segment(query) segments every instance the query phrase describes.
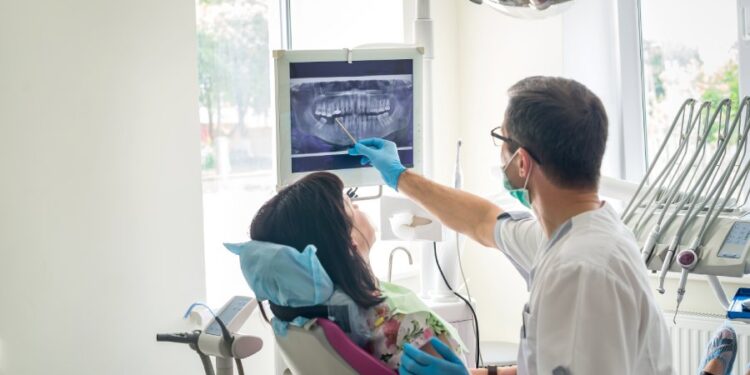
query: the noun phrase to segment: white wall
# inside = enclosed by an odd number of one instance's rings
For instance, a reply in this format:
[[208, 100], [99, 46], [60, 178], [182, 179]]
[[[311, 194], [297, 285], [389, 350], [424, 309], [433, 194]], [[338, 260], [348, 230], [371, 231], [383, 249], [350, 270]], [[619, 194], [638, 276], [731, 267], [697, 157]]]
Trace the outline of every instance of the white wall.
[[155, 342], [155, 333], [185, 329], [180, 316], [191, 302], [205, 298], [202, 246], [200, 167], [198, 138], [194, 1], [167, 0], [154, 1], [41, 0], [0, 2], [0, 127], [2, 131], [0, 209], [0, 374], [202, 374], [198, 358], [185, 347]]
[[[559, 16], [551, 19], [532, 21], [514, 19], [495, 12], [487, 6], [477, 6], [468, 1], [460, 1], [458, 9], [459, 29], [459, 90], [454, 95], [461, 104], [460, 135], [464, 141], [464, 154], [465, 188], [469, 191], [486, 197], [504, 191], [501, 182], [489, 176], [491, 166], [500, 164], [500, 154], [490, 138], [489, 130], [501, 124], [507, 102], [507, 89], [520, 79], [533, 75], [560, 75], [562, 67], [561, 21]], [[524, 281], [506, 258], [498, 250], [484, 248], [471, 241], [467, 241], [465, 264], [473, 297], [479, 301], [478, 313], [482, 332], [481, 340], [519, 341], [522, 308], [528, 297]]]
[[[460, 136], [460, 126], [463, 122], [460, 111], [460, 104], [459, 89], [461, 76], [459, 69], [459, 62], [463, 59], [460, 52], [461, 38], [459, 20], [457, 15], [461, 1], [453, 1], [433, 0], [431, 10], [432, 16], [436, 25], [434, 29], [435, 57], [433, 64], [433, 110], [435, 167], [433, 169], [435, 180], [452, 185], [455, 160], [456, 142]], [[462, 148], [464, 156], [467, 148]]]

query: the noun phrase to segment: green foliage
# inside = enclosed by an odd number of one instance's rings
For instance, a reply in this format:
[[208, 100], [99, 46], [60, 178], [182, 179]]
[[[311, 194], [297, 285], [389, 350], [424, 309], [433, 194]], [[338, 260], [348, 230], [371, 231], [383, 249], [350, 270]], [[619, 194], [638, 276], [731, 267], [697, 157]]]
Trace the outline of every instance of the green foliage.
[[[723, 99], [728, 98], [731, 100], [731, 105], [732, 115], [730, 121], [733, 121], [737, 114], [739, 107], [739, 70], [737, 61], [730, 61], [719, 71], [714, 75], [710, 77], [703, 82], [703, 93], [701, 99], [712, 103], [712, 109], [715, 110]], [[714, 126], [709, 135], [709, 142], [715, 142], [718, 137], [719, 126]]]
[[216, 167], [215, 157], [213, 153], [205, 153], [202, 157], [202, 170], [206, 171], [215, 169]]
[[[693, 72], [691, 85], [697, 89], [701, 94], [700, 100], [712, 102], [712, 113], [717, 109], [720, 102], [727, 97], [731, 100], [732, 117], [729, 121], [733, 121], [739, 107], [739, 89], [738, 64], [736, 60], [730, 60], [717, 72], [709, 76], [704, 73], [704, 64], [697, 50], [679, 45], [663, 45], [656, 43], [644, 41], [644, 66], [652, 84], [648, 98], [649, 104], [649, 117], [654, 116], [654, 112], [660, 103], [664, 102], [667, 97], [672, 96], [687, 95], [683, 93], [670, 92], [674, 85], [665, 81], [666, 65], [672, 66], [687, 73]], [[718, 139], [719, 126], [713, 126], [707, 139], [711, 144]]]
[[663, 100], [665, 95], [665, 87], [661, 76], [665, 69], [664, 64], [664, 54], [662, 49], [657, 46], [650, 46], [650, 45], [645, 48], [649, 52], [648, 54], [646, 63], [651, 67], [652, 76], [654, 84], [654, 93], [657, 101]]
[[200, 105], [207, 109], [209, 117], [209, 126], [214, 126], [216, 108], [220, 102], [220, 90], [225, 84], [223, 80], [223, 70], [221, 66], [222, 61], [218, 58], [218, 43], [215, 37], [205, 31], [199, 30], [197, 35], [198, 47], [198, 70], [199, 92], [199, 99]]

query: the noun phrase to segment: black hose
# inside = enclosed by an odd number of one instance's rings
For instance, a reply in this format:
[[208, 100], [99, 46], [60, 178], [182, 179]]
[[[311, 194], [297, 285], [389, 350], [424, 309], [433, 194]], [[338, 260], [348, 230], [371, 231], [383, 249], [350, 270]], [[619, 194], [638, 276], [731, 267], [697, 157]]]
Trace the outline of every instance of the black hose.
[[478, 368], [480, 367], [480, 348], [479, 327], [477, 315], [471, 303], [465, 298], [454, 290], [449, 283], [441, 267], [439, 262], [437, 253], [436, 242], [433, 242], [433, 248], [435, 261], [439, 271], [445, 284], [451, 292], [466, 303], [470, 310], [473, 316], [475, 329], [475, 338], [476, 350], [475, 367]]
[[168, 342], [188, 344], [193, 344], [197, 343], [198, 337], [200, 335], [200, 331], [189, 333], [180, 333], [158, 334], [156, 336], [156, 342]]
[[[194, 331], [191, 333], [182, 333], [160, 334], [156, 334], [156, 341], [161, 342], [171, 342], [188, 344], [200, 357], [206, 375], [215, 375], [214, 369], [210, 357], [204, 354], [198, 349], [197, 344], [198, 338], [201, 333], [200, 331]], [[220, 322], [220, 326], [224, 324]]]
[[241, 361], [239, 358], [235, 358], [235, 362], [238, 370], [238, 374], [240, 375], [244, 375], [244, 369]]
[[214, 369], [210, 357], [202, 353], [198, 352], [198, 354], [202, 362], [204, 369], [206, 375], [215, 375]]
[[159, 342], [164, 342], [183, 343], [188, 344], [190, 343], [189, 339], [186, 334], [157, 334], [156, 337], [156, 341]]

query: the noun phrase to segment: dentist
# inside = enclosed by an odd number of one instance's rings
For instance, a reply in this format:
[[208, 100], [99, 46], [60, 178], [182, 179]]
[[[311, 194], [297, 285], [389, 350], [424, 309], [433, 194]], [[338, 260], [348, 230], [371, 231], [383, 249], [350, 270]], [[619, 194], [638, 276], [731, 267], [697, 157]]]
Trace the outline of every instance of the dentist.
[[[556, 77], [529, 77], [509, 88], [509, 100], [502, 126], [491, 130], [492, 138], [500, 148], [506, 190], [535, 213], [508, 212], [483, 198], [438, 184], [403, 168], [394, 143], [380, 139], [360, 140], [349, 152], [378, 169], [386, 183], [422, 205], [449, 227], [470, 237], [484, 246], [496, 248], [506, 255], [526, 281], [530, 296], [524, 308], [517, 370], [517, 374], [673, 374], [670, 341], [660, 309], [656, 304], [634, 236], [620, 220], [615, 210], [598, 196], [600, 169], [607, 138], [607, 117], [600, 99], [583, 85], [575, 81]], [[457, 358], [441, 348], [438, 340], [432, 344], [445, 358], [433, 357], [413, 347], [406, 347], [400, 368], [400, 374], [467, 374], [466, 370]]]

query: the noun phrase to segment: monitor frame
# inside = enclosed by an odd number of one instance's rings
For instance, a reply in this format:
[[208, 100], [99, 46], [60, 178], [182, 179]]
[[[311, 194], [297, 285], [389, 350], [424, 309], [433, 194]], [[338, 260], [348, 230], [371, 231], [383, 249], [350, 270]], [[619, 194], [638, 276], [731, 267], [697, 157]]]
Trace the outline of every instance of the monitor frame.
[[[413, 167], [408, 169], [421, 173], [423, 165], [423, 135], [422, 131], [423, 121], [423, 70], [422, 61], [424, 49], [420, 47], [410, 47], [406, 48], [390, 48], [319, 50], [273, 50], [275, 91], [276, 143], [276, 157], [274, 161], [277, 177], [277, 191], [316, 171], [299, 172], [293, 173], [291, 165], [291, 101], [290, 78], [290, 63], [307, 62], [336, 62], [409, 59], [413, 60], [412, 71], [413, 101]], [[340, 177], [346, 187], [373, 186], [383, 185], [384, 181], [377, 170], [371, 167], [347, 169], [326, 170]]]

